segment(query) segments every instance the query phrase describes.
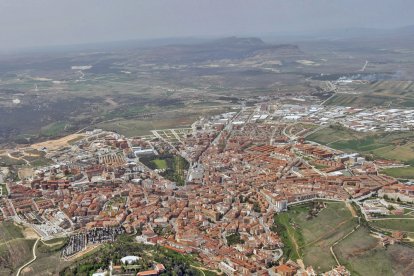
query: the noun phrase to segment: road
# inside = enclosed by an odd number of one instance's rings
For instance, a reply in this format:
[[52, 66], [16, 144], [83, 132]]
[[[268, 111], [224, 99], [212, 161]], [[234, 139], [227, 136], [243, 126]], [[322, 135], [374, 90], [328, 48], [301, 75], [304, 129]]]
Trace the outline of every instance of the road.
[[16, 274], [16, 276], [19, 276], [22, 270], [23, 269], [27, 266], [29, 265], [37, 259], [36, 250], [37, 245], [40, 240], [40, 238], [38, 238], [34, 244], [32, 249], [33, 257], [31, 260], [19, 268], [19, 269]]
[[364, 72], [369, 62], [367, 61], [369, 60], [366, 60], [364, 65], [363, 66], [359, 71], [362, 72]]
[[17, 158], [17, 157], [12, 156], [10, 152], [9, 153], [8, 151], [7, 156], [12, 159], [24, 161], [27, 165], [30, 165], [30, 162], [22, 157]]
[[282, 131], [282, 135], [283, 135], [289, 138], [289, 140], [295, 140], [296, 138], [296, 137], [292, 135], [293, 136], [288, 135], [287, 133], [287, 129], [291, 127], [296, 124], [298, 123], [294, 123], [292, 124], [287, 124], [283, 130]]
[[331, 89], [329, 92], [333, 92], [333, 94], [328, 98], [322, 102], [321, 101], [320, 106], [322, 106], [328, 101], [336, 95], [337, 90], [337, 86], [330, 81], [328, 81], [327, 84]]
[[0, 246], [11, 243], [11, 242], [19, 240], [24, 240], [27, 238], [23, 237], [21, 238], [17, 238], [5, 241], [5, 242], [0, 243]]
[[370, 221], [388, 220], [414, 220], [414, 216], [413, 218], [404, 217], [406, 218], [402, 217], [403, 218], [399, 217], [393, 217], [389, 218], [371, 218]]
[[221, 136], [221, 135], [224, 131], [228, 131], [230, 130], [235, 119], [237, 119], [240, 114], [244, 111], [243, 107], [233, 118], [229, 120], [229, 121], [225, 126], [218, 134], [215, 138], [211, 143], [212, 145], [216, 145], [218, 142]]
[[332, 124], [330, 123], [328, 124], [326, 124], [318, 126], [318, 127], [311, 131], [307, 133], [302, 137], [305, 138], [321, 130], [330, 126]]

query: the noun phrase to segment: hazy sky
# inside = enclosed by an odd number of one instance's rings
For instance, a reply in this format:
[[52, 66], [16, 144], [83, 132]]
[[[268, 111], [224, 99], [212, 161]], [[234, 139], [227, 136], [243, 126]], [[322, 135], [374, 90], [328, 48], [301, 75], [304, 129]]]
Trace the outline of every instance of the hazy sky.
[[230, 35], [261, 35], [271, 33], [280, 33], [299, 32], [354, 27], [390, 28], [414, 24], [414, 0], [241, 0], [80, 0], [0, 0], [0, 49], [21, 48], [37, 46], [62, 45], [115, 40], [194, 36], [198, 37]]

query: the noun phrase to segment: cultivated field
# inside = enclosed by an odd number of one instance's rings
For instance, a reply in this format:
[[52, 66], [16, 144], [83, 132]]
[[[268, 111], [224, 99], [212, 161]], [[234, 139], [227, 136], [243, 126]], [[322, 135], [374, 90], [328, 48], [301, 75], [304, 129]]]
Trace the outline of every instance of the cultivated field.
[[118, 119], [96, 124], [93, 127], [116, 132], [129, 137], [136, 136], [152, 135], [151, 130], [175, 128], [187, 128], [198, 119], [203, 116], [209, 116], [226, 112], [229, 110], [229, 107], [224, 106], [212, 108], [213, 109], [203, 108], [194, 109], [192, 108], [178, 109], [174, 111], [161, 111], [151, 118], [123, 119]]
[[414, 167], [412, 166], [408, 166], [410, 167], [394, 168], [390, 168], [382, 170], [383, 173], [393, 177], [399, 178], [410, 179], [414, 179]]
[[368, 230], [361, 226], [359, 229], [335, 246], [333, 251], [336, 253], [341, 264], [343, 264], [351, 271], [352, 275], [374, 276], [381, 275], [385, 276], [390, 275], [413, 275], [414, 271], [414, 261], [411, 257], [414, 253], [414, 249], [400, 245], [391, 245], [386, 248], [379, 244], [378, 239], [371, 236]]
[[375, 158], [401, 161], [402, 162], [411, 166], [402, 168], [392, 168], [383, 170], [384, 173], [397, 178], [414, 178], [414, 133], [410, 132], [378, 133], [359, 133], [342, 127], [332, 126], [315, 132], [306, 138], [308, 139], [323, 144], [327, 145], [333, 148], [348, 152], [357, 152]]
[[364, 136], [362, 133], [359, 133], [342, 127], [330, 126], [326, 128], [324, 128], [306, 137], [307, 140], [315, 141], [315, 142], [326, 145], [330, 145], [336, 142], [346, 140], [358, 139]]
[[376, 220], [369, 222], [373, 225], [379, 228], [381, 228], [385, 230], [394, 230], [405, 231], [414, 233], [414, 219], [412, 218], [405, 218], [407, 219], [401, 218], [395, 219], [388, 219]]
[[327, 105], [337, 105], [346, 106], [367, 107], [375, 106], [394, 107], [414, 107], [414, 81], [385, 80], [379, 81], [364, 83], [355, 83], [345, 86], [344, 90], [348, 90], [348, 86], [359, 92], [357, 93], [339, 93], [326, 102]]

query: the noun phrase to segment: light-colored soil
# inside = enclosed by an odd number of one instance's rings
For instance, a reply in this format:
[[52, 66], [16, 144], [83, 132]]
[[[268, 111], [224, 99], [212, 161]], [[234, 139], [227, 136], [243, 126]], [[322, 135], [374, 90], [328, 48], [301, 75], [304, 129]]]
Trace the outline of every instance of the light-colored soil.
[[23, 234], [26, 239], [36, 239], [40, 237], [32, 228], [27, 227], [23, 230]]
[[34, 144], [31, 146], [32, 148], [37, 149], [45, 147], [49, 150], [55, 150], [66, 146], [70, 146], [68, 142], [72, 140], [79, 139], [80, 137], [84, 137], [84, 135], [82, 134], [73, 134], [54, 140], [49, 140], [47, 141]]
[[70, 261], [75, 260], [91, 252], [102, 245], [103, 244], [96, 244], [88, 246], [87, 245], [86, 249], [71, 256], [70, 257], [65, 259], [66, 261]]

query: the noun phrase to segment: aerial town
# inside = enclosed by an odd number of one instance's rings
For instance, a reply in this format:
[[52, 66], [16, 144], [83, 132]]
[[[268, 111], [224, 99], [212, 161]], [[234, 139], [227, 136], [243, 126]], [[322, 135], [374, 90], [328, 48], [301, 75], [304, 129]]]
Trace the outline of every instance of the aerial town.
[[[347, 202], [359, 205], [367, 220], [378, 214], [387, 215], [401, 211], [397, 203], [391, 212], [383, 198], [394, 198], [403, 203], [414, 203], [414, 187], [378, 172], [381, 164], [370, 161], [357, 153], [346, 153], [305, 139], [314, 130], [334, 124], [358, 131], [412, 131], [414, 127], [414, 110], [392, 109], [359, 109], [343, 107], [327, 107], [315, 104], [286, 104], [264, 101], [253, 106], [245, 106], [227, 113], [197, 120], [189, 128], [153, 130], [152, 135], [128, 138], [116, 133], [98, 129], [81, 133], [76, 141], [65, 147], [55, 148], [36, 148], [54, 162], [34, 170], [21, 172], [19, 180], [6, 182], [7, 195], [0, 197], [0, 220], [11, 219], [32, 228], [45, 240], [60, 237], [70, 237], [62, 252], [62, 258], [68, 258], [96, 244], [115, 241], [116, 236], [125, 233], [138, 233], [135, 242], [162, 246], [182, 254], [197, 253], [205, 267], [219, 270], [228, 275], [316, 275], [314, 268], [289, 260], [283, 260], [284, 245], [279, 232], [274, 230], [274, 216], [299, 203], [315, 200]], [[324, 275], [351, 275], [344, 267], [338, 265]], [[156, 264], [159, 269], [163, 270], [162, 264]], [[22, 152], [28, 149], [13, 149]], [[173, 169], [167, 168], [171, 162]], [[7, 177], [3, 171], [1, 177]]]

